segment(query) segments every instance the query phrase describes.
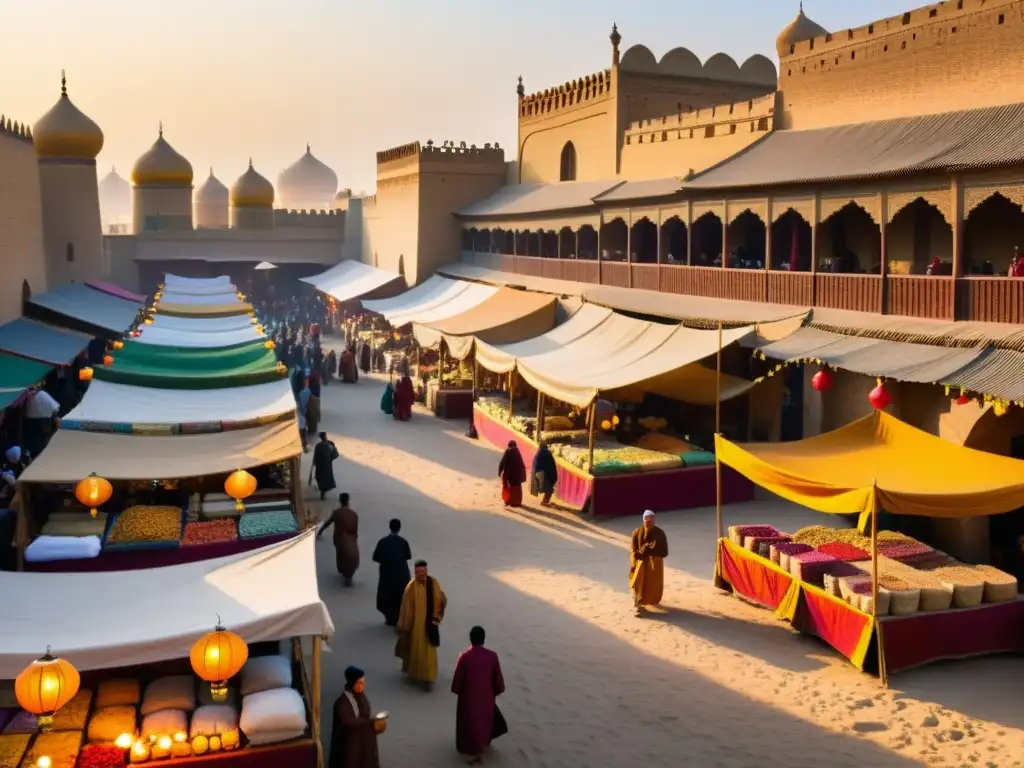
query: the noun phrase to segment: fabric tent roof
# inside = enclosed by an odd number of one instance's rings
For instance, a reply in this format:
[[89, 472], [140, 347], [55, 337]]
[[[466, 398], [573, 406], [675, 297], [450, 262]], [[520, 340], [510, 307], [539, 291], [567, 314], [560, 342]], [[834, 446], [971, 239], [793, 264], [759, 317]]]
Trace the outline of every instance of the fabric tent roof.
[[957, 348], [881, 340], [863, 337], [841, 335], [818, 329], [805, 327], [797, 330], [792, 334], [759, 349], [766, 357], [778, 360], [816, 359], [830, 366], [873, 377], [883, 377], [908, 382], [931, 383], [943, 382], [955, 373], [976, 360], [986, 350], [983, 345], [972, 348]]
[[[47, 647], [81, 671], [124, 667], [188, 657], [191, 646], [220, 621], [250, 644], [306, 636], [333, 637], [334, 627], [328, 611], [319, 596], [316, 572], [315, 535], [310, 531], [287, 541], [233, 556], [173, 566], [134, 571], [128, 579], [123, 572], [65, 574], [0, 572], [0, 593], [4, 594], [4, 631], [0, 640], [0, 680], [14, 678]], [[131, 621], [125, 621], [125, 612], [130, 611]]]
[[120, 334], [129, 329], [133, 324], [142, 305], [138, 303], [125, 300], [80, 284], [69, 284], [43, 294], [32, 296], [28, 304], [62, 317], [108, 331]]
[[167, 290], [161, 296], [159, 303], [191, 305], [206, 305], [243, 303], [238, 298], [234, 291], [213, 293], [184, 293]]
[[1024, 461], [966, 448], [913, 427], [884, 412], [879, 410], [842, 428], [814, 437], [785, 443], [738, 444], [716, 436], [716, 452], [720, 460], [763, 488], [791, 501], [822, 512], [837, 514], [861, 513], [862, 530], [872, 511], [883, 510], [896, 514], [945, 518], [983, 516], [1007, 512], [1024, 506]]
[[[516, 369], [520, 376], [536, 389], [558, 400], [583, 407], [605, 392], [611, 398], [634, 399], [645, 391], [699, 404], [715, 401], [714, 375], [711, 379], [709, 392], [707, 377], [686, 368], [716, 353], [719, 346], [719, 332], [641, 321], [611, 312], [587, 330], [586, 325], [592, 323], [585, 304], [565, 326], [576, 321], [581, 332], [570, 342], [557, 346], [549, 342], [540, 345], [537, 354], [517, 358]], [[730, 377], [723, 386], [722, 400], [734, 397], [749, 389], [753, 383]], [[720, 336], [723, 348], [753, 333], [752, 327], [724, 330]]]
[[427, 322], [439, 320], [468, 310], [496, 293], [497, 288], [434, 275], [423, 283], [393, 298], [388, 299], [362, 302], [364, 308], [382, 315], [394, 326], [398, 327], [413, 322]]
[[264, 338], [253, 325], [247, 325], [234, 330], [199, 332], [192, 332], [161, 327], [154, 324], [142, 326], [141, 335], [134, 340], [141, 344], [198, 348], [215, 348], [245, 343]]
[[60, 329], [24, 318], [19, 318], [0, 327], [0, 350], [24, 357], [55, 365], [65, 365], [72, 361], [91, 341], [90, 337], [74, 332]]
[[224, 275], [208, 278], [196, 278], [180, 276], [169, 273], [165, 274], [164, 284], [166, 288], [171, 288], [173, 285], [175, 290], [188, 289], [186, 290], [204, 289], [217, 287], [222, 288], [226, 286], [231, 286], [231, 279], [228, 275]]
[[0, 408], [6, 408], [16, 402], [28, 388], [45, 379], [52, 369], [52, 365], [6, 354], [0, 352]]
[[211, 304], [192, 304], [170, 303], [162, 300], [156, 303], [156, 309], [159, 314], [165, 314], [173, 316], [202, 318], [225, 317], [248, 314], [252, 308], [248, 303], [241, 302], [236, 299], [233, 303]]
[[126, 289], [112, 283], [100, 281], [86, 281], [87, 286], [125, 300], [136, 302], [141, 304], [146, 302], [146, 296]]
[[237, 315], [211, 318], [181, 317], [157, 314], [153, 318], [153, 323], [145, 327], [143, 331], [159, 328], [163, 330], [179, 330], [191, 333], [198, 332], [218, 332], [250, 328], [254, 329], [255, 325], [247, 315]]
[[331, 296], [340, 302], [350, 301], [371, 293], [385, 286], [403, 279], [400, 274], [368, 265], [361, 262], [346, 260], [332, 267], [321, 274], [306, 278], [301, 278], [302, 281], [314, 286], [318, 290]]
[[724, 161], [682, 184], [682, 190], [717, 189], [893, 177], [928, 171], [953, 171], [1015, 164], [1024, 161], [1024, 144], [1016, 127], [1024, 121], [1024, 103], [803, 130], [777, 130]]
[[174, 285], [165, 285], [163, 289], [163, 293], [170, 293], [178, 295], [202, 296], [216, 294], [230, 294], [236, 298], [237, 287], [233, 284], [217, 284], [205, 286], [182, 285], [176, 284]]
[[276, 381], [256, 385], [205, 391], [200, 398], [193, 391], [140, 387], [97, 380], [93, 381], [79, 405], [62, 418], [62, 426], [72, 422], [88, 422], [98, 424], [189, 424], [208, 422], [243, 422], [269, 418], [295, 411], [295, 400], [288, 379], [280, 379]]
[[280, 378], [274, 351], [265, 347], [262, 341], [247, 344], [205, 349], [143, 345], [127, 341], [124, 348], [115, 354], [113, 363], [108, 366], [99, 366], [94, 369], [94, 379], [130, 385], [170, 389], [212, 389], [244, 386], [270, 382]]
[[275, 269], [276, 265], [266, 261], [262, 261], [254, 267], [254, 270], [264, 271], [265, 270]]
[[303, 453], [296, 420], [292, 420], [255, 428], [206, 434], [158, 436], [99, 433], [58, 429], [44, 451], [26, 468], [19, 481], [34, 483], [74, 483], [92, 473], [109, 480], [146, 480], [158, 475], [160, 479], [176, 479], [219, 474], [284, 461]]
[[414, 323], [414, 334], [420, 346], [428, 348], [437, 347], [443, 338], [451, 355], [457, 359], [464, 359], [472, 349], [474, 338], [493, 344], [509, 343], [523, 340], [546, 332], [554, 326], [555, 320], [556, 298], [548, 295], [501, 288], [491, 297], [471, 309], [433, 322], [429, 325]]

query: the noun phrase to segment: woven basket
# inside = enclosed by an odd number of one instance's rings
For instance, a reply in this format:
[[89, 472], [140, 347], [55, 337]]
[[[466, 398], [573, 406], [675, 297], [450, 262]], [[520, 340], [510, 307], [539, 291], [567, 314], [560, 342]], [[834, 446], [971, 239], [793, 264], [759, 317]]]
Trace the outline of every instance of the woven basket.
[[976, 584], [968, 584], [949, 582], [942, 580], [942, 585], [952, 590], [953, 595], [952, 600], [953, 607], [962, 608], [971, 608], [976, 607], [982, 603], [984, 597], [985, 585], [983, 581]]
[[919, 610], [924, 612], [941, 611], [951, 609], [953, 601], [953, 590], [944, 586], [941, 583], [936, 586], [921, 587], [920, 592], [920, 599]]
[[903, 616], [910, 615], [918, 611], [922, 592], [918, 589], [907, 589], [909, 590], [892, 591], [886, 590], [890, 597], [889, 614], [896, 616]]
[[1018, 591], [1018, 581], [1013, 576], [991, 566], [978, 566], [977, 570], [984, 580], [984, 601], [990, 603], [1007, 602], [1017, 599]]
[[[877, 616], [884, 616], [890, 613], [891, 597], [889, 592], [879, 588], [878, 597], [878, 607]], [[872, 614], [872, 596], [870, 593], [858, 595], [859, 598], [857, 607], [863, 612]]]

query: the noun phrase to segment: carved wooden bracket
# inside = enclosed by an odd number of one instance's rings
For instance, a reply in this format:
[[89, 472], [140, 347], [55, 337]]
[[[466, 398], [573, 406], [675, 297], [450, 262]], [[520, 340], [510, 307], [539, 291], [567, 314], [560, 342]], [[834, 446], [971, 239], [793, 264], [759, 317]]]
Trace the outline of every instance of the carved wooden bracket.
[[995, 185], [996, 186], [968, 187], [964, 189], [964, 204], [963, 213], [965, 220], [971, 212], [991, 197], [998, 194], [1024, 209], [1024, 186], [1018, 185], [1005, 186]]

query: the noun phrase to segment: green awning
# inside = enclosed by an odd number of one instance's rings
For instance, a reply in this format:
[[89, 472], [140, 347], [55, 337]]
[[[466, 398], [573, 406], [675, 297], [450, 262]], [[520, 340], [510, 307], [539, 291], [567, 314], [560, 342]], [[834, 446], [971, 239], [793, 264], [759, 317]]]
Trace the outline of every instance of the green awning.
[[54, 366], [14, 356], [0, 353], [0, 408], [6, 408], [17, 401], [26, 390], [30, 387], [46, 378]]
[[263, 341], [231, 347], [207, 349], [167, 347], [126, 342], [124, 348], [115, 352], [110, 366], [97, 366], [94, 373], [95, 379], [122, 384], [169, 389], [211, 389], [246, 386], [272, 381], [281, 377], [277, 370], [277, 361], [273, 350], [265, 347]]

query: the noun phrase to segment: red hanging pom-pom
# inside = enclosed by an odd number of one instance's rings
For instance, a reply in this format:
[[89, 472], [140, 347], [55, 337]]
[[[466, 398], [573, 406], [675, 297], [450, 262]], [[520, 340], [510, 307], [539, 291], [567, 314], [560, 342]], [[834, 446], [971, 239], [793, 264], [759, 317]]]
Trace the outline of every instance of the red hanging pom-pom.
[[891, 403], [891, 396], [885, 388], [884, 384], [880, 383], [869, 393], [868, 398], [874, 408], [881, 411]]
[[832, 377], [828, 370], [823, 368], [816, 373], [812, 378], [811, 383], [814, 390], [820, 393], [824, 393], [830, 389], [833, 383]]
[[965, 405], [971, 402], [971, 398], [965, 394], [961, 394], [956, 400], [957, 405]]

